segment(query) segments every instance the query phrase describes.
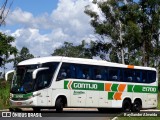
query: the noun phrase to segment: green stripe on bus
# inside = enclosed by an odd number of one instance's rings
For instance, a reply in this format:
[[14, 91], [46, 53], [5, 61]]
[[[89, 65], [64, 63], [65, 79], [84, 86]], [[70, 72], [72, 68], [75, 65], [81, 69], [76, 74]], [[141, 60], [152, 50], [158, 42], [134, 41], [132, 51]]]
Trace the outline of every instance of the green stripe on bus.
[[117, 89], [119, 84], [112, 84], [111, 90], [114, 91], [118, 91], [118, 89]]
[[113, 100], [113, 97], [115, 92], [108, 92], [108, 100]]
[[[76, 90], [91, 90], [104, 91], [104, 89], [105, 83], [90, 82], [74, 81], [72, 82], [71, 80], [69, 84], [69, 81], [65, 80], [64, 83], [64, 89], [68, 89], [70, 88]], [[153, 86], [137, 85], [127, 85], [127, 92], [131, 92], [142, 93], [158, 93], [158, 86]], [[118, 88], [119, 84], [112, 84], [111, 89], [111, 91], [116, 92], [118, 91]]]
[[67, 84], [68, 86], [69, 81], [64, 81], [64, 89], [68, 89]]
[[128, 88], [128, 92], [133, 92], [132, 89], [133, 89], [133, 85], [128, 85], [127, 90]]
[[32, 93], [28, 93], [26, 94], [15, 94], [14, 93], [13, 98], [28, 98], [34, 94]]
[[132, 92], [143, 93], [158, 93], [158, 86], [149, 86], [135, 85], [128, 85], [128, 92]]

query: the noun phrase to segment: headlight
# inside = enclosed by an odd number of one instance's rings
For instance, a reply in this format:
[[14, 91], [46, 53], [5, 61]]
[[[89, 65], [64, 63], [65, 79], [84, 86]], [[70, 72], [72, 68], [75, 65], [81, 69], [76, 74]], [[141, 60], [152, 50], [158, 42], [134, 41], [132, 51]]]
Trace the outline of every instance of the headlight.
[[10, 93], [10, 99], [14, 96], [12, 95], [14, 94]]

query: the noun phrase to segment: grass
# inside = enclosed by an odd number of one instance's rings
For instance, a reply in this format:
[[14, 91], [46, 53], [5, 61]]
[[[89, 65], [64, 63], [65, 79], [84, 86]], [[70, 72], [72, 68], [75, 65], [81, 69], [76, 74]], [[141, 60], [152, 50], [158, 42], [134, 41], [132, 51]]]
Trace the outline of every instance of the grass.
[[160, 92], [159, 90], [158, 97], [158, 105], [157, 107], [160, 111]]
[[119, 117], [118, 120], [159, 120], [160, 118], [158, 117]]
[[9, 107], [9, 97], [10, 87], [9, 83], [8, 83], [4, 81], [2, 82], [0, 82], [0, 109], [4, 109]]

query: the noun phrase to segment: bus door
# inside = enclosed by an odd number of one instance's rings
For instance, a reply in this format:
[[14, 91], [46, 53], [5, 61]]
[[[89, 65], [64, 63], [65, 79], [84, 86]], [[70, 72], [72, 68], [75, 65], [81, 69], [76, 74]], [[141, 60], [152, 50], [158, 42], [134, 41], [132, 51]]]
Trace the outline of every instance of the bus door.
[[47, 106], [48, 102], [48, 93], [47, 89], [44, 89], [39, 91], [40, 93], [41, 94], [37, 96], [37, 100], [38, 106]]
[[49, 84], [50, 84], [51, 78], [50, 76], [53, 76], [49, 74], [48, 70], [44, 71], [40, 71], [37, 76], [38, 76], [36, 82], [37, 88], [36, 88], [39, 94], [40, 92], [40, 95], [38, 95], [37, 99], [38, 105], [43, 106], [51, 105], [51, 93], [52, 93], [50, 88], [48, 88]]

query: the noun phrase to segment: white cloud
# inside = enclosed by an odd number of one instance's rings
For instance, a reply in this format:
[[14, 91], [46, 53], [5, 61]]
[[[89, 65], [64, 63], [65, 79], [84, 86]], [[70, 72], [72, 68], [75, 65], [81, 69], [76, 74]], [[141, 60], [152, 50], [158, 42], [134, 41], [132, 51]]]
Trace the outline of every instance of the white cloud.
[[[94, 31], [93, 29], [90, 25], [90, 17], [88, 16], [84, 13], [85, 7], [85, 6], [90, 4], [91, 6], [91, 0], [59, 0], [58, 4], [56, 9], [53, 10], [51, 14], [46, 13], [39, 15], [35, 16], [31, 13], [27, 11], [23, 11], [21, 8], [17, 8], [10, 13], [7, 18], [7, 25], [8, 25], [12, 27], [13, 26], [18, 29], [14, 30], [13, 29], [4, 31], [5, 32], [10, 35], [14, 36], [16, 39], [14, 44], [19, 50], [24, 46], [28, 48], [29, 48], [30, 52], [31, 53], [36, 56], [49, 56], [54, 50], [55, 49], [60, 46], [63, 45], [64, 41], [72, 42], [72, 43], [76, 44], [80, 44], [82, 40], [87, 40], [87, 42], [91, 41], [89, 40], [95, 37], [93, 35]], [[96, 11], [97, 8], [93, 6], [93, 7]]]
[[17, 24], [18, 23], [23, 24], [27, 24], [33, 20], [33, 15], [31, 13], [24, 11], [23, 11], [19, 8], [17, 8], [9, 14], [7, 18], [7, 24]]

